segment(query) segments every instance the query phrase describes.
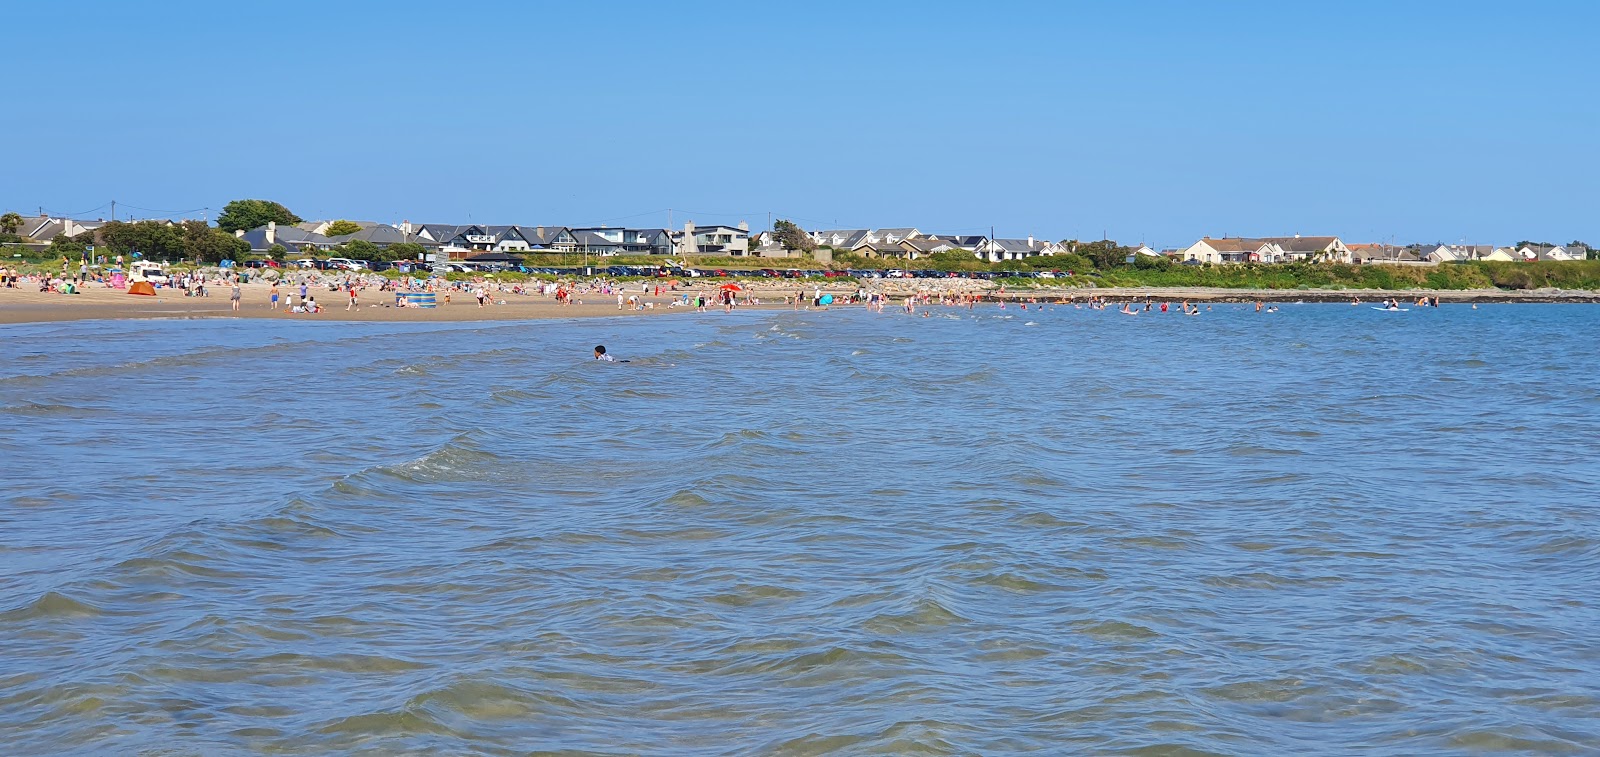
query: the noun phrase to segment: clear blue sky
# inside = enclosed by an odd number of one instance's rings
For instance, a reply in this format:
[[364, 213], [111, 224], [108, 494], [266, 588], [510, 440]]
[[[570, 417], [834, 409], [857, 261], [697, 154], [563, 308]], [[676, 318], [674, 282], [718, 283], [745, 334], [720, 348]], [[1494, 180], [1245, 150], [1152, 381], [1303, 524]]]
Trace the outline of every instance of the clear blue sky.
[[1115, 239], [1178, 247], [1202, 235], [1339, 234], [1349, 241], [1600, 241], [1600, 5], [1592, 3], [1422, 2], [837, 2], [771, 3], [431, 2], [60, 2], [9, 7], [0, 54], [11, 97], [0, 127], [0, 209], [73, 213], [118, 200], [120, 209], [190, 210], [249, 196], [279, 200], [307, 218], [539, 224], [665, 225], [668, 219], [765, 225], [768, 211], [813, 227], [915, 226], [930, 231]]

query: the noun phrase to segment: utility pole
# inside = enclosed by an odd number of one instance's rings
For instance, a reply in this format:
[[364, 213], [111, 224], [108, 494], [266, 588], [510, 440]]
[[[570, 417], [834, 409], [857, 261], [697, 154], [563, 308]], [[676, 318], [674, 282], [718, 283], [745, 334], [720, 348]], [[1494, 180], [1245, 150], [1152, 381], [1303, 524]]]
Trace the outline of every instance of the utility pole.
[[114, 199], [111, 203], [111, 208], [110, 213], [112, 222], [115, 222], [116, 219], [115, 214], [115, 210], [116, 202]]

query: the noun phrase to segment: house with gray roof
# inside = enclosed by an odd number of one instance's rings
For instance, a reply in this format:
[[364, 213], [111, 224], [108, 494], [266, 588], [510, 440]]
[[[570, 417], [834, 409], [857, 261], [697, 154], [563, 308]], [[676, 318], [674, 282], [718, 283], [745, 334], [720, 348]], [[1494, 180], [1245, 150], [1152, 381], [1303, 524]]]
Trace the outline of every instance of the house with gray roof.
[[885, 241], [868, 241], [864, 239], [850, 251], [866, 258], [901, 258], [908, 259], [912, 258], [912, 252], [898, 242], [892, 243]]
[[577, 249], [577, 241], [569, 227], [559, 226], [519, 226], [522, 237], [528, 242], [530, 250], [537, 251], [554, 251], [565, 252]]
[[327, 238], [336, 245], [355, 240], [359, 240], [371, 243], [381, 248], [394, 244], [412, 241], [409, 235], [391, 225], [377, 224], [353, 233]]
[[901, 239], [898, 244], [909, 253], [911, 258], [915, 259], [929, 255], [957, 250], [970, 249], [961, 247], [953, 238], [948, 238], [932, 235], [905, 239]]
[[906, 228], [888, 228], [869, 230], [865, 238], [871, 242], [882, 242], [894, 245], [904, 239], [915, 238], [921, 234], [916, 228], [904, 227]]
[[978, 257], [989, 262], [999, 262], [1007, 260], [1016, 260], [1048, 254], [1052, 254], [1055, 244], [1041, 241], [1030, 236], [1024, 239], [1010, 238], [986, 239], [975, 248]]
[[20, 237], [38, 242], [50, 242], [58, 236], [65, 235], [70, 237], [97, 230], [106, 224], [104, 220], [82, 221], [45, 215], [24, 217], [16, 232]]
[[860, 244], [871, 231], [867, 229], [842, 229], [838, 230], [815, 231], [810, 233], [818, 246], [825, 246], [840, 250], [849, 250]]
[[1337, 236], [1302, 236], [1298, 234], [1290, 237], [1265, 237], [1258, 240], [1270, 248], [1264, 249], [1263, 262], [1331, 261], [1329, 262], [1351, 262], [1350, 250]]
[[274, 221], [263, 226], [236, 233], [237, 237], [249, 243], [251, 252], [258, 255], [267, 255], [273, 246], [282, 246], [291, 253], [323, 251], [329, 250], [337, 243], [318, 233], [310, 232], [297, 225], [278, 226]]
[[590, 239], [597, 238], [618, 246], [619, 254], [646, 255], [670, 255], [673, 251], [673, 242], [671, 233], [665, 229], [637, 229], [601, 226], [603, 227], [574, 228], [570, 231], [581, 241], [585, 234], [591, 235]]

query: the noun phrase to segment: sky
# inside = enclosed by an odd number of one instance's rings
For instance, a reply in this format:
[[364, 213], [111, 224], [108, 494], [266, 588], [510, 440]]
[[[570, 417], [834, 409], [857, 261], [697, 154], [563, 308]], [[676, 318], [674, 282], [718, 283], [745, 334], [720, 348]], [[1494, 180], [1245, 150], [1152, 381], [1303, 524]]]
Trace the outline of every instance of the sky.
[[232, 198], [276, 199], [307, 219], [641, 227], [790, 219], [809, 229], [914, 226], [922, 231], [1131, 242], [1179, 248], [1202, 236], [1338, 235], [1348, 242], [1600, 242], [1600, 3], [1580, 2], [892, 2], [317, 2], [84, 2], [16, 3], [0, 22], [0, 60], [14, 103], [0, 118], [0, 209], [90, 218], [129, 217], [214, 215]]

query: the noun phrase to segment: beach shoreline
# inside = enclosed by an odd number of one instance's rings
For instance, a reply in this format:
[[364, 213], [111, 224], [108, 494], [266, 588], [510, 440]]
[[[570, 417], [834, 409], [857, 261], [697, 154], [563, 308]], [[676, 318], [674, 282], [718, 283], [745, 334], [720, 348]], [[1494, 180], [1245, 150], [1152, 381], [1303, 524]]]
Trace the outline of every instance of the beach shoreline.
[[[595, 293], [578, 296], [576, 304], [562, 304], [547, 296], [498, 293], [498, 303], [482, 307], [463, 293], [454, 293], [456, 301], [431, 309], [393, 307], [394, 294], [372, 290], [363, 293], [361, 306], [349, 311], [344, 293], [319, 289], [315, 292], [329, 303], [320, 314], [296, 314], [270, 308], [266, 284], [244, 284], [241, 310], [233, 311], [226, 287], [213, 286], [211, 297], [186, 297], [180, 290], [160, 289], [154, 297], [128, 295], [123, 291], [92, 284], [76, 295], [37, 292], [34, 288], [0, 289], [0, 325], [91, 320], [231, 318], [363, 322], [449, 322], [533, 320], [612, 316], [656, 316], [695, 311], [692, 307], [670, 306], [674, 293], [645, 297], [646, 310], [618, 309], [614, 295]], [[1438, 297], [1442, 303], [1600, 303], [1600, 292], [1561, 290], [1276, 290], [1205, 288], [1093, 288], [1047, 287], [1016, 290], [972, 286], [972, 281], [906, 279], [873, 281], [871, 287], [896, 300], [914, 292], [981, 292], [987, 300], [1051, 302], [1070, 298], [1081, 301], [1093, 296], [1113, 301], [1270, 302], [1374, 303], [1390, 297], [1411, 303], [1423, 297]], [[748, 294], [767, 301], [757, 305], [740, 305], [740, 309], [779, 311], [794, 309], [782, 300], [800, 287], [762, 288], [757, 284]], [[856, 286], [822, 286], [820, 291], [838, 296], [856, 291]], [[814, 283], [804, 286], [808, 295], [818, 288]]]

